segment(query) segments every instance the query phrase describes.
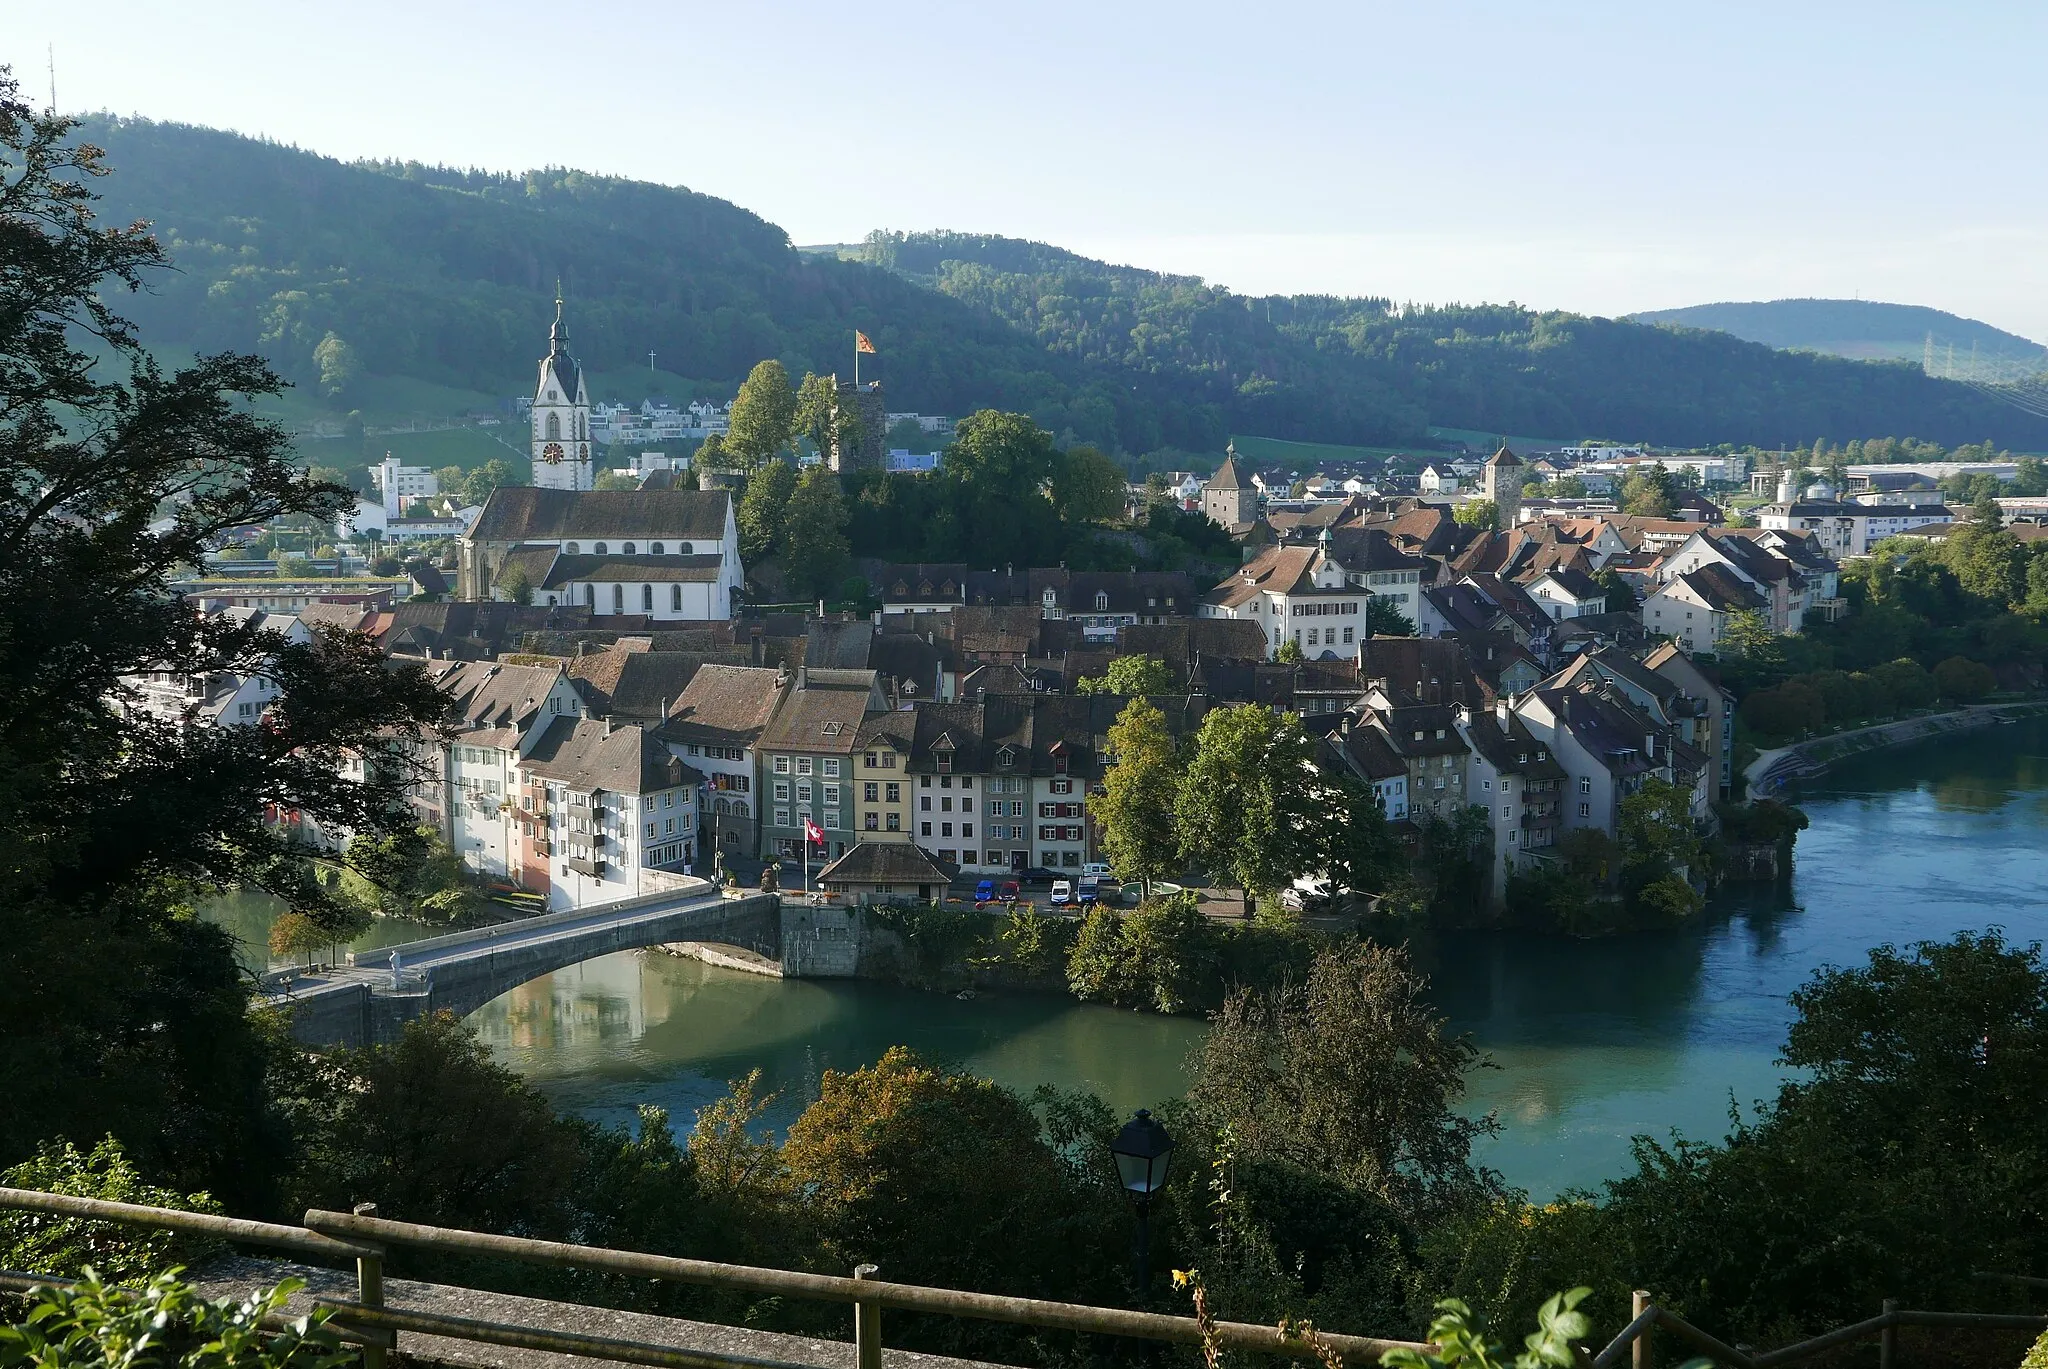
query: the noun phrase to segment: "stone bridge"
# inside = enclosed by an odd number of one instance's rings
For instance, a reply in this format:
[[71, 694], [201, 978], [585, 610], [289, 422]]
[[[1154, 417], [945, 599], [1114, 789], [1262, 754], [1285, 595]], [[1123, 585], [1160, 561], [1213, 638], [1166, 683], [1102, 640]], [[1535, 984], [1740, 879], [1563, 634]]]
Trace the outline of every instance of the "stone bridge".
[[774, 893], [728, 898], [700, 880], [690, 886], [587, 910], [554, 914], [352, 955], [346, 967], [291, 976], [267, 975], [263, 988], [268, 1002], [289, 1012], [294, 1038], [313, 1047], [358, 1046], [391, 1042], [416, 1017], [444, 1010], [463, 1017], [506, 991], [555, 971], [609, 953], [674, 942], [718, 942], [748, 947], [772, 958], [781, 956], [780, 900]]

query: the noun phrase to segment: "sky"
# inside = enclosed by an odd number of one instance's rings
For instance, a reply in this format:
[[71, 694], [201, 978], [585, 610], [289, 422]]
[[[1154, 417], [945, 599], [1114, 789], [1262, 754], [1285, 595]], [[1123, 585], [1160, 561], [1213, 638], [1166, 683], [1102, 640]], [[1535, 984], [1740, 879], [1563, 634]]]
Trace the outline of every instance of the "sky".
[[1364, 294], [1427, 302], [1507, 301], [1607, 315], [1730, 299], [1853, 297], [1932, 305], [2048, 341], [2048, 179], [2042, 173], [2038, 62], [2048, 45], [2048, 4], [1813, 2], [1291, 3], [813, 3], [616, 0], [491, 4], [203, 0], [187, 5], [0, 0], [0, 57], [43, 102], [54, 51], [58, 106], [191, 122], [266, 136], [342, 158], [393, 157], [506, 170], [556, 164], [685, 186], [749, 207], [805, 243], [856, 241], [869, 230], [946, 228], [1040, 239], [1114, 261], [1203, 276], [1242, 292]]

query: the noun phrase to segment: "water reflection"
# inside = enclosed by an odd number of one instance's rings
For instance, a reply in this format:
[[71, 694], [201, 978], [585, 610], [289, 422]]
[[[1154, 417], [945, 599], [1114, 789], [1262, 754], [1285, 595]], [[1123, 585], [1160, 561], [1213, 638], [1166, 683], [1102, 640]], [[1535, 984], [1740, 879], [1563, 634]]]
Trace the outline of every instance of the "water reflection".
[[[1436, 1001], [1500, 1066], [1476, 1077], [1470, 1105], [1498, 1111], [1507, 1126], [1480, 1157], [1541, 1198], [1624, 1171], [1633, 1134], [1722, 1136], [1730, 1108], [1772, 1096], [1783, 1076], [1775, 1061], [1790, 1017], [1785, 996], [1822, 964], [1857, 964], [1872, 944], [1947, 937], [1957, 930], [2001, 923], [2015, 939], [2048, 938], [2048, 721], [1978, 731], [1852, 759], [1800, 797], [1812, 817], [1790, 886], [1720, 896], [1702, 924], [1679, 932], [1582, 942], [1501, 934], [1449, 934], [1418, 946]], [[815, 1093], [822, 1070], [857, 1068], [899, 1041], [1024, 1090], [1042, 1082], [1092, 1089], [1125, 1111], [1184, 1091], [1183, 1059], [1200, 1038], [1201, 1024], [1035, 997], [983, 996], [969, 1003], [872, 984], [769, 981], [657, 955], [620, 955], [573, 968], [499, 998], [472, 1018], [494, 1050], [564, 1107], [618, 1122], [644, 1101], [666, 1106], [680, 1123], [754, 1066], [783, 1094], [771, 1120], [785, 1124]]]

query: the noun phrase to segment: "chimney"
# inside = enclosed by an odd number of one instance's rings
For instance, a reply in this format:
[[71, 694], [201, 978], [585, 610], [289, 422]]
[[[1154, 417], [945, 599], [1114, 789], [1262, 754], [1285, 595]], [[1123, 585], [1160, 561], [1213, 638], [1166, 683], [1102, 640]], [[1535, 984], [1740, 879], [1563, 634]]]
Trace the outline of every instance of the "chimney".
[[1496, 695], [1495, 709], [1496, 719], [1503, 729], [1507, 728], [1511, 719], [1511, 700], [1506, 694]]
[[800, 690], [807, 688], [808, 682], [808, 665], [798, 665], [796, 673], [796, 688]]

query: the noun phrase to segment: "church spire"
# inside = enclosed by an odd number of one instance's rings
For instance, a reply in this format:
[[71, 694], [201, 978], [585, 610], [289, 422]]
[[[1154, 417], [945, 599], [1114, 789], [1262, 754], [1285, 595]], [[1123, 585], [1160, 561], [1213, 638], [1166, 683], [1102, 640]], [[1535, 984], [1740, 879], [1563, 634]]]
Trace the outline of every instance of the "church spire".
[[556, 314], [550, 337], [550, 354], [560, 354], [566, 351], [567, 336], [563, 319], [564, 302], [560, 280], [558, 276], [555, 302], [556, 306]]

